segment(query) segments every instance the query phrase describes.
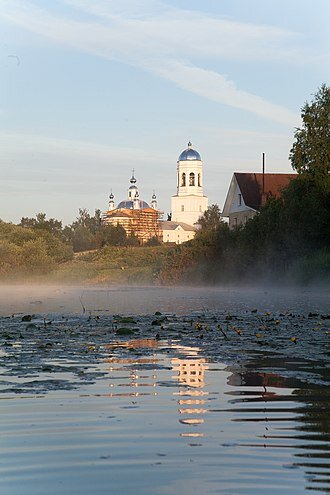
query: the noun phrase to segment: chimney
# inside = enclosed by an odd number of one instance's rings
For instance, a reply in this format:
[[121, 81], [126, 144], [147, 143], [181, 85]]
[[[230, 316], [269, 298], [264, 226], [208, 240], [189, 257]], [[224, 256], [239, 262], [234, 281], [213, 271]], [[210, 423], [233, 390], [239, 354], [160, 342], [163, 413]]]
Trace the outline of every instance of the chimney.
[[265, 153], [262, 153], [262, 196], [264, 196], [265, 190]]

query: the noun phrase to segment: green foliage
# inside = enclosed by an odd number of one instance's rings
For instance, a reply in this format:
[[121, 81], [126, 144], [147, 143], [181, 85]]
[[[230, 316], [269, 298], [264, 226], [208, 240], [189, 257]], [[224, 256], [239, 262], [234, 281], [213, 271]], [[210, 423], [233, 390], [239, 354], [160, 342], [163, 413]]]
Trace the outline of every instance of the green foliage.
[[79, 214], [75, 221], [70, 225], [64, 228], [63, 234], [67, 241], [72, 244], [74, 252], [79, 252], [94, 249], [98, 246], [98, 236], [101, 229], [101, 210], [95, 210], [94, 216], [90, 215], [87, 209], [84, 208], [79, 210]]
[[212, 205], [208, 207], [206, 211], [203, 214], [198, 220], [196, 223], [200, 226], [201, 230], [216, 230], [220, 225], [223, 221], [221, 217], [221, 212], [219, 206], [216, 204], [212, 204]]
[[148, 246], [158, 246], [162, 245], [162, 243], [159, 239], [159, 238], [155, 236], [156, 237], [153, 237], [149, 239], [148, 240], [145, 245]]
[[[202, 228], [192, 241], [169, 252], [161, 272], [161, 279], [167, 283], [203, 283], [264, 282], [296, 282], [307, 283], [311, 281], [329, 282], [330, 206], [330, 183], [329, 168], [330, 146], [330, 88], [323, 85], [317, 94], [313, 103], [305, 105], [302, 111], [303, 127], [295, 132], [295, 141], [290, 156], [293, 168], [298, 171], [297, 177], [283, 190], [281, 198], [271, 198], [256, 216], [243, 227], [230, 231], [227, 226], [210, 221], [213, 217], [209, 208], [199, 222]], [[213, 213], [217, 218], [217, 212], [212, 205]]]
[[288, 275], [293, 282], [297, 282], [306, 285], [312, 282], [320, 283], [326, 285], [330, 284], [330, 250], [326, 248], [315, 252], [314, 254], [306, 256], [297, 260], [291, 267]]
[[50, 272], [54, 266], [55, 262], [53, 258], [48, 254], [47, 244], [45, 240], [46, 239], [38, 238], [37, 239], [28, 241], [22, 246], [21, 253], [21, 265], [26, 272], [33, 274], [37, 273], [37, 274]]
[[119, 225], [115, 226], [111, 225], [105, 225], [98, 231], [97, 236], [97, 246], [102, 247], [107, 245], [116, 246], [125, 246], [127, 242], [127, 237], [125, 229]]
[[140, 244], [139, 238], [136, 236], [134, 232], [130, 232], [132, 233], [126, 238], [126, 246], [138, 247]]
[[101, 284], [151, 284], [159, 282], [159, 274], [163, 258], [165, 257], [168, 250], [167, 246], [151, 247], [124, 247], [107, 245], [98, 250], [86, 252], [76, 253], [73, 260], [58, 266], [57, 270], [52, 273], [51, 280], [58, 282], [68, 282]]
[[15, 244], [7, 240], [0, 240], [0, 275], [3, 275], [15, 270], [20, 266], [20, 248]]
[[15, 225], [0, 221], [0, 273], [3, 277], [45, 273], [52, 271], [57, 264], [71, 259], [73, 255], [72, 248], [51, 233], [46, 229], [34, 229]]
[[46, 231], [58, 236], [61, 237], [62, 233], [62, 222], [58, 220], [52, 218], [47, 221], [45, 213], [38, 213], [35, 218], [22, 217], [19, 225], [26, 228], [34, 229], [38, 229]]
[[315, 95], [315, 99], [310, 104], [306, 102], [302, 110], [302, 127], [297, 129], [295, 133], [295, 141], [290, 152], [290, 158], [292, 163], [292, 167], [299, 173], [308, 173], [317, 176], [325, 177], [329, 174], [330, 168], [330, 87], [323, 84], [319, 90]]

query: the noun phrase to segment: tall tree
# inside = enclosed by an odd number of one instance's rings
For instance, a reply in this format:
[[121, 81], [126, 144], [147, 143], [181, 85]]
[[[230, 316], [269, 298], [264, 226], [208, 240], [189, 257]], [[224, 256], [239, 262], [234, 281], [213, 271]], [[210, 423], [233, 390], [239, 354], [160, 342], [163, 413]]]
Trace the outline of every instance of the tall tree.
[[202, 230], [217, 230], [219, 226], [223, 223], [223, 221], [221, 217], [221, 212], [219, 206], [215, 204], [210, 205], [207, 209], [201, 216], [196, 223], [199, 225]]
[[47, 231], [57, 236], [61, 237], [62, 231], [62, 221], [53, 218], [47, 219], [45, 213], [38, 213], [35, 218], [22, 217], [19, 225], [26, 228], [38, 229]]
[[323, 84], [314, 96], [314, 100], [310, 103], [306, 102], [302, 110], [302, 127], [296, 129], [295, 138], [289, 157], [293, 167], [299, 174], [303, 173], [307, 173], [313, 176], [322, 178], [328, 176], [330, 168], [330, 87]]

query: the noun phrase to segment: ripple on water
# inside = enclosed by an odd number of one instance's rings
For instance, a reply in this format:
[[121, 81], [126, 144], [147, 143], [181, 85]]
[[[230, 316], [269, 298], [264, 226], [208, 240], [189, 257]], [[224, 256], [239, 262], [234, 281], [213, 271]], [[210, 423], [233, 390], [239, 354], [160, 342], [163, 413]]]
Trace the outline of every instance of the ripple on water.
[[29, 328], [18, 317], [0, 320], [1, 378], [0, 389], [1, 411], [0, 490], [7, 495], [28, 494], [110, 493], [143, 494], [197, 493], [274, 494], [300, 494], [306, 489], [325, 492], [329, 490], [328, 414], [329, 406], [326, 365], [328, 356], [324, 345], [328, 329], [317, 318], [242, 311], [231, 314], [213, 310], [181, 318], [169, 314], [160, 326], [151, 325], [155, 315], [134, 316], [135, 337], [116, 335], [116, 324], [110, 314], [94, 319], [87, 315], [61, 318], [58, 314], [51, 325], [44, 325], [42, 316], [36, 319], [34, 328]]

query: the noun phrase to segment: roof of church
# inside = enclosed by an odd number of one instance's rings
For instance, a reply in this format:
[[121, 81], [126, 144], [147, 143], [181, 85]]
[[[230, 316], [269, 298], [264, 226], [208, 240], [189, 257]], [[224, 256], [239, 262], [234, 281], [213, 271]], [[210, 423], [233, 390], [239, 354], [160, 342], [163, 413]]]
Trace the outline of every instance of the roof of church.
[[[281, 190], [289, 184], [289, 182], [297, 176], [296, 174], [274, 173], [241, 173], [235, 172], [234, 174], [241, 192], [245, 205], [256, 210], [259, 210], [266, 200], [272, 197], [279, 197], [281, 194]], [[263, 196], [263, 179], [264, 181], [264, 199]]]
[[[117, 207], [118, 209], [120, 208], [129, 209], [133, 209], [134, 205], [133, 201], [129, 200], [124, 200], [120, 202]], [[139, 200], [139, 209], [142, 209], [149, 208], [149, 204], [142, 200]]]
[[197, 160], [201, 161], [201, 157], [199, 153], [196, 150], [192, 149], [192, 144], [189, 140], [188, 147], [188, 148], [181, 152], [180, 157], [179, 155], [178, 161], [186, 161]]
[[183, 222], [167, 221], [160, 221], [160, 226], [162, 230], [177, 230], [175, 229], [179, 226], [181, 226], [182, 229], [186, 231], [195, 231], [197, 230], [196, 227], [189, 225]]

